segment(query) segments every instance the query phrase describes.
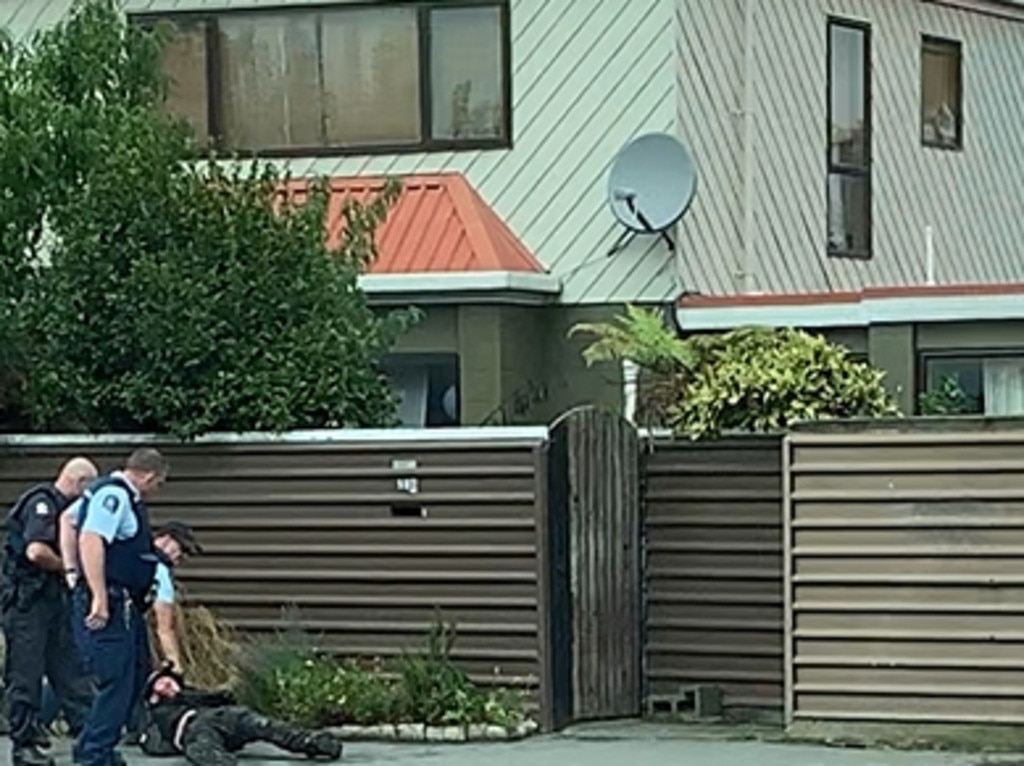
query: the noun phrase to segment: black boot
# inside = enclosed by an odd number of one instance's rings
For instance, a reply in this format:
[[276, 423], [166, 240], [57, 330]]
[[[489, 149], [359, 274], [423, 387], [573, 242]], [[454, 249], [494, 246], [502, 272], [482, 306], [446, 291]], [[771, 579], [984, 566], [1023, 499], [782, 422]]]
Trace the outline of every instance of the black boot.
[[12, 748], [12, 762], [13, 766], [55, 766], [55, 762], [53, 758], [48, 755], [41, 752], [36, 745], [32, 744], [27, 746]]
[[32, 743], [37, 749], [47, 750], [53, 745], [45, 729], [41, 725], [37, 725], [32, 736]]
[[329, 760], [333, 761], [341, 759], [343, 747], [342, 741], [335, 735], [327, 731], [320, 731], [311, 734], [308, 738], [307, 746], [304, 753], [311, 758]]

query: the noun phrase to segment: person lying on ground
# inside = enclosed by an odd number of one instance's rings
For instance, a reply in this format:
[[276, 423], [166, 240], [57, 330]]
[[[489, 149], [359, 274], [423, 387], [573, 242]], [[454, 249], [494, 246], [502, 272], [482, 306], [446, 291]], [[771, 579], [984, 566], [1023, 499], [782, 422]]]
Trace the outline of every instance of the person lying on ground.
[[327, 731], [310, 731], [260, 715], [248, 708], [237, 704], [229, 692], [197, 689], [186, 685], [182, 676], [168, 662], [150, 676], [145, 690], [146, 718], [139, 744], [144, 753], [151, 756], [183, 755], [193, 766], [236, 766], [236, 754], [247, 745], [258, 742], [270, 743], [287, 752], [304, 755], [312, 759], [339, 760], [342, 753], [342, 744], [339, 738]]

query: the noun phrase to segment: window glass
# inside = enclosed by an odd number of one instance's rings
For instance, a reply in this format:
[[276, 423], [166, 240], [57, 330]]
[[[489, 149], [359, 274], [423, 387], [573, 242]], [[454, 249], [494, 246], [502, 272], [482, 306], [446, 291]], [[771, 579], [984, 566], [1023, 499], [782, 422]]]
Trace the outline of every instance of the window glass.
[[500, 13], [497, 7], [477, 7], [472, 8], [435, 10], [431, 12], [431, 80], [433, 137], [439, 139], [459, 139], [502, 138], [504, 131], [502, 53], [500, 43]]
[[324, 39], [323, 66], [325, 85], [325, 124], [328, 144], [341, 146], [375, 144], [417, 143], [421, 141], [419, 71], [419, 46], [416, 9], [411, 8], [381, 10], [371, 9], [324, 14]]
[[217, 150], [274, 154], [308, 150], [311, 156], [326, 150], [402, 151], [407, 148], [433, 149], [508, 145], [506, 92], [509, 74], [505, 69], [505, 6], [501, 0], [469, 6], [451, 6], [440, 0], [429, 2], [288, 7], [271, 9], [220, 10], [196, 19], [193, 15], [137, 16], [138, 23], [149, 26], [161, 18], [182, 28], [166, 49], [162, 67], [173, 83], [164, 108], [190, 121], [201, 139], [213, 138]]
[[828, 243], [831, 250], [852, 254], [869, 254], [871, 249], [870, 234], [870, 183], [868, 177], [862, 176], [834, 173], [829, 176], [828, 187]]
[[221, 76], [220, 89], [222, 100], [222, 135], [229, 145], [237, 149], [263, 149], [320, 143], [320, 83], [317, 60], [316, 16], [311, 13], [295, 14], [277, 14], [227, 15], [219, 21]]
[[832, 23], [830, 31], [830, 72], [831, 94], [830, 156], [833, 164], [861, 166], [867, 163], [867, 131], [865, 61], [867, 54], [867, 33], [863, 29]]
[[207, 36], [207, 26], [205, 22], [183, 22], [169, 25], [170, 38], [165, 46], [162, 61], [163, 70], [167, 80], [168, 91], [164, 109], [169, 113], [185, 119], [192, 127], [198, 139], [204, 143], [208, 137]]
[[922, 50], [921, 81], [922, 141], [927, 145], [945, 148], [959, 148], [962, 143], [962, 111], [960, 87], [961, 81], [961, 51], [959, 43], [926, 38]]

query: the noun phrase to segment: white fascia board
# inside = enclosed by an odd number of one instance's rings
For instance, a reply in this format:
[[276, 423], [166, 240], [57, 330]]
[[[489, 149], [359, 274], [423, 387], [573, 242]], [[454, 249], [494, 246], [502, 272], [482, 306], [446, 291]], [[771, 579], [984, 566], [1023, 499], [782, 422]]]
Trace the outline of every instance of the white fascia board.
[[[530, 442], [545, 442], [548, 437], [548, 429], [543, 426], [521, 427], [474, 427], [444, 428], [344, 429], [302, 430], [279, 433], [213, 433], [198, 437], [186, 444], [207, 445], [231, 444], [236, 445], [289, 444], [392, 443], [413, 445], [419, 443]], [[108, 445], [114, 444], [133, 445], [172, 445], [183, 443], [168, 436], [137, 434], [0, 434], [0, 445], [12, 447], [38, 447]]]
[[1014, 320], [1024, 319], [1024, 293], [1011, 294], [990, 294], [868, 297], [859, 301], [814, 304], [736, 305], [680, 307], [676, 310], [679, 326], [686, 331], [724, 330], [742, 326], [799, 327], [851, 327], [890, 323]]
[[360, 275], [359, 286], [368, 294], [432, 293], [491, 292], [517, 291], [556, 295], [562, 291], [559, 278], [549, 274], [503, 271], [482, 271], [478, 272], [376, 274]]

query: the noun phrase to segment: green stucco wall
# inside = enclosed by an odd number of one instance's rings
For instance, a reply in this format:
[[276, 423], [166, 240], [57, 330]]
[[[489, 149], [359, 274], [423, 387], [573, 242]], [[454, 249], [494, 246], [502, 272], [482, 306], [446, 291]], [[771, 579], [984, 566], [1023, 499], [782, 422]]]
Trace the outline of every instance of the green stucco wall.
[[868, 328], [868, 352], [871, 365], [886, 372], [885, 383], [886, 387], [903, 413], [913, 413], [915, 397], [915, 371], [916, 367], [915, 330], [914, 325], [879, 325]]
[[598, 364], [588, 369], [580, 354], [586, 342], [580, 338], [567, 339], [568, 330], [578, 322], [606, 321], [621, 311], [621, 307], [585, 306], [587, 307], [479, 305], [421, 307], [425, 318], [402, 338], [394, 350], [398, 353], [458, 353], [460, 362], [461, 421], [465, 425], [496, 424], [546, 424], [573, 405], [592, 404], [618, 409], [622, 405], [620, 369], [614, 364]]

